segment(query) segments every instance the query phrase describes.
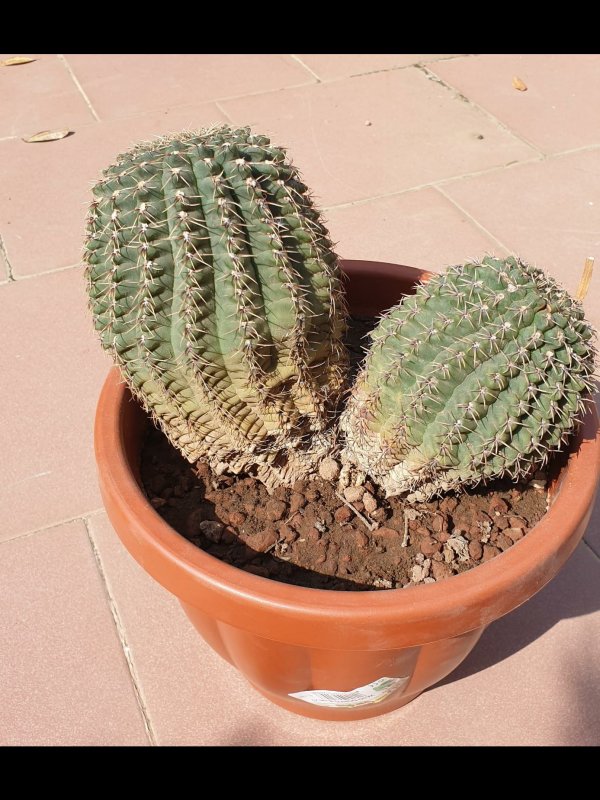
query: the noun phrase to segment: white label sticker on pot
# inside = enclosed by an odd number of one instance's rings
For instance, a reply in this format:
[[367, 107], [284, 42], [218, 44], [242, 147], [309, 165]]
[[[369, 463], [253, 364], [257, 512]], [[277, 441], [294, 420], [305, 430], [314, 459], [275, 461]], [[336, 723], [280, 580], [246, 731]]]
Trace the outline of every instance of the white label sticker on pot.
[[315, 690], [292, 693], [288, 696], [319, 706], [335, 708], [352, 708], [364, 705], [381, 702], [395, 691], [405, 686], [409, 680], [409, 677], [401, 677], [393, 678], [383, 677], [367, 685], [347, 692], [331, 690]]

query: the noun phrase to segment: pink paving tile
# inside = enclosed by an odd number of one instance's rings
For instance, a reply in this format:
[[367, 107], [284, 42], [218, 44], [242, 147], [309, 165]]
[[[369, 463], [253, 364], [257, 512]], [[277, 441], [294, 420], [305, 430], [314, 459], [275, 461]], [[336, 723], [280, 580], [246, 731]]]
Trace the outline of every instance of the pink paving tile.
[[99, 508], [102, 504], [97, 486], [92, 437], [95, 406], [103, 379], [109, 367], [109, 360], [96, 340], [86, 302], [83, 274], [76, 268], [25, 280], [8, 283], [0, 287], [0, 317], [3, 327], [2, 383], [10, 390], [4, 391], [0, 411], [0, 506], [2, 513], [0, 540], [28, 531], [51, 525]]
[[[552, 153], [600, 143], [600, 54], [505, 55], [486, 54], [473, 58], [458, 59], [431, 64], [430, 69], [469, 98], [484, 107], [514, 131], [547, 153]], [[527, 85], [527, 91], [516, 90], [511, 83], [516, 75]]]
[[[443, 187], [445, 192], [478, 220], [493, 235], [523, 258], [549, 271], [572, 293], [576, 292], [586, 256], [592, 255], [600, 265], [600, 149], [560, 157], [528, 165], [519, 165], [513, 169], [454, 182]], [[597, 268], [589, 292], [584, 302], [590, 319], [595, 325], [600, 326], [600, 275]]]
[[128, 116], [150, 110], [165, 109], [184, 104], [199, 103], [220, 98], [275, 90], [315, 82], [310, 73], [290, 56], [273, 54], [67, 54], [67, 60], [101, 119]]
[[600, 655], [600, 561], [582, 544], [560, 575], [535, 598], [491, 627], [464, 665], [445, 684], [427, 692], [406, 708], [377, 719], [336, 725], [298, 717], [271, 704], [254, 691], [237, 672], [209, 649], [194, 631], [175, 600], [147, 576], [123, 549], [103, 514], [91, 520], [92, 531], [124, 628], [156, 739], [161, 744], [196, 745], [299, 745], [600, 744], [600, 688], [595, 671]]
[[370, 72], [397, 68], [423, 62], [435, 61], [439, 59], [448, 57], [452, 54], [298, 54], [299, 58], [322, 80], [328, 80], [353, 76]]
[[275, 95], [242, 98], [222, 103], [224, 109], [237, 124], [248, 124], [271, 135], [274, 140], [289, 147], [290, 154], [323, 205], [329, 206], [402, 190], [457, 175], [532, 157], [534, 151], [491, 122], [485, 114], [460, 101], [445, 87], [428, 79], [419, 69], [409, 69], [385, 72], [281, 92]]
[[0, 545], [0, 653], [0, 745], [144, 745], [148, 742], [130, 676], [83, 522], [75, 522]]
[[[0, 137], [31, 135], [42, 130], [70, 128], [93, 121], [93, 116], [63, 63], [53, 54], [20, 54], [39, 59], [34, 62], [12, 67], [0, 67], [0, 97], [2, 97], [2, 113], [0, 117]], [[0, 54], [1, 61], [15, 54]], [[40, 145], [31, 145], [27, 147], [36, 147]]]
[[503, 256], [504, 250], [478, 228], [450, 202], [434, 189], [425, 189], [399, 195], [331, 209], [325, 213], [333, 240], [338, 243], [336, 249], [343, 258], [387, 261], [440, 271], [447, 265], [464, 261], [471, 257], [479, 257], [488, 252]]
[[91, 198], [90, 187], [100, 173], [116, 156], [140, 140], [189, 127], [199, 127], [225, 121], [223, 114], [212, 104], [181, 107], [173, 111], [155, 112], [130, 119], [81, 126], [72, 137], [42, 145], [28, 145], [19, 140], [0, 142], [0, 161], [3, 165], [3, 190], [0, 194], [0, 225], [8, 255], [17, 278], [77, 263], [80, 258], [86, 208]]
[[584, 537], [586, 541], [600, 560], [600, 494], [596, 497], [596, 501], [589, 524]]

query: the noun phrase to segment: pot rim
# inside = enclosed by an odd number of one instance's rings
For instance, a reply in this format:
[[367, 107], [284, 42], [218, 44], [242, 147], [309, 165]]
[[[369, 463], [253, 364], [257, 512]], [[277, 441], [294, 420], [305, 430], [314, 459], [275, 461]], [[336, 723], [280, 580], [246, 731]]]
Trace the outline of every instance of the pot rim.
[[[424, 617], [432, 622], [422, 632], [425, 641], [459, 634], [487, 624], [521, 604], [553, 577], [580, 540], [593, 503], [600, 467], [600, 434], [595, 406], [588, 409], [573, 445], [552, 505], [539, 523], [522, 539], [490, 561], [439, 582], [389, 590], [358, 592], [309, 588], [292, 585], [254, 575], [211, 556], [178, 533], [153, 508], [137, 481], [136, 468], [126, 453], [124, 423], [128, 403], [135, 402], [116, 367], [112, 367], [103, 387], [96, 412], [95, 447], [103, 497], [109, 510], [116, 509], [120, 521], [111, 520], [130, 552], [156, 579], [185, 602], [193, 604], [197, 590], [216, 592], [223, 602], [223, 618], [228, 618], [227, 603], [248, 605], [248, 619], [259, 609], [288, 614], [310, 626], [333, 621], [337, 624], [350, 623], [368, 638], [382, 626], [422, 626]], [[428, 273], [408, 267], [377, 262], [342, 261], [342, 267], [349, 275], [368, 269], [371, 276], [402, 278], [413, 283], [428, 277]], [[473, 607], [477, 609], [458, 623], [458, 612]], [[264, 626], [256, 621], [265, 636]], [[330, 639], [333, 648], [338, 638]]]

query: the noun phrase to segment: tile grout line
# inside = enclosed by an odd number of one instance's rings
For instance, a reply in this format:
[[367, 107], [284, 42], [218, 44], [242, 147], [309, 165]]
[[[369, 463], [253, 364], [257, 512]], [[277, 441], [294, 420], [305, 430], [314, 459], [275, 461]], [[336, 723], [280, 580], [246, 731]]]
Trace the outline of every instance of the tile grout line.
[[104, 588], [113, 620], [129, 671], [136, 699], [143, 721], [147, 736], [151, 745], [156, 747], [157, 741], [144, 699], [138, 675], [131, 654], [124, 627], [115, 601], [110, 590], [99, 552], [97, 548], [86, 518], [82, 519]]
[[440, 179], [402, 189], [358, 199], [353, 201], [344, 202], [321, 207], [321, 211], [326, 211], [366, 204], [373, 201], [397, 196], [430, 188], [434, 189], [442, 186], [451, 185], [461, 181], [527, 166], [549, 162], [583, 152], [592, 152], [600, 149], [600, 144], [594, 144], [550, 154], [543, 157], [535, 155], [528, 159], [490, 167], [484, 169]]
[[1, 233], [0, 236], [0, 255], [2, 256], [6, 266], [7, 278], [7, 283], [14, 282], [16, 280], [13, 274], [12, 267], [7, 254], [5, 245]]
[[220, 113], [224, 115], [227, 121], [231, 124], [233, 124], [233, 122], [230, 115], [225, 110], [222, 106], [219, 101], [213, 101], [213, 103], [220, 112]]
[[323, 211], [331, 210], [365, 204], [376, 200], [383, 199], [429, 188], [433, 188], [481, 176], [536, 163], [541, 163], [542, 160], [537, 157], [533, 157], [527, 160], [512, 162], [513, 163], [494, 166], [464, 174], [457, 176], [452, 176], [420, 184], [403, 189], [380, 194], [343, 203], [339, 203], [322, 207]]
[[303, 61], [300, 57], [295, 54], [289, 54], [291, 58], [295, 60], [299, 64], [315, 79], [317, 83], [321, 83], [322, 79], [306, 64]]
[[[301, 89], [317, 85], [315, 83], [303, 82], [305, 83], [291, 84], [288, 86], [265, 90], [260, 90], [243, 94], [238, 94], [221, 96], [203, 101], [203, 104], [213, 104], [226, 102], [249, 98], [253, 98], [275, 94], [279, 92]], [[180, 103], [169, 108], [174, 110], [190, 103]]]
[[[382, 72], [397, 72], [417, 68], [424, 72], [427, 68], [423, 65], [454, 60], [458, 58], [471, 57], [470, 55], [459, 55], [427, 62], [416, 62], [387, 69], [369, 71], [364, 73], [356, 73], [326, 80], [320, 78], [301, 62], [304, 67], [309, 70], [311, 75], [318, 78], [318, 82], [293, 84], [277, 88], [239, 94], [221, 96], [203, 101], [205, 103], [220, 103], [270, 95], [278, 92], [296, 90], [319, 86], [329, 86], [359, 77], [363, 77]], [[187, 103], [185, 103], [170, 107], [175, 109]], [[296, 60], [300, 60], [292, 54], [288, 54]], [[439, 80], [435, 74], [432, 79]], [[450, 91], [456, 91], [447, 86]]]
[[600, 561], [600, 556], [595, 550], [589, 542], [583, 536], [582, 541], [586, 547], [590, 550], [595, 558], [599, 561]]
[[422, 67], [426, 68], [427, 64], [433, 64], [455, 60], [462, 58], [471, 58], [477, 54], [460, 54], [439, 58], [435, 58], [428, 61], [417, 61], [407, 64], [391, 67], [370, 70], [366, 72], [354, 73], [348, 76], [344, 76], [337, 78], [330, 79], [327, 83], [331, 83], [345, 79], [389, 72], [393, 72], [410, 69], [414, 67], [420, 68]]
[[35, 529], [21, 532], [7, 538], [0, 540], [0, 548], [4, 544], [11, 542], [51, 530], [57, 527], [79, 521], [83, 522], [85, 518], [93, 517], [103, 512], [106, 510], [102, 507], [81, 514], [81, 513], [76, 516], [63, 519]]
[[407, 70], [413, 67], [441, 62], [473, 57], [478, 54], [458, 54], [422, 61], [416, 61], [409, 64], [403, 64], [395, 66], [375, 69], [327, 79], [319, 77], [317, 73], [311, 68], [296, 54], [287, 54], [302, 66], [320, 83], [329, 85], [353, 78], [388, 72], [393, 72]]
[[546, 160], [552, 160], [556, 158], [560, 158], [579, 153], [584, 152], [592, 151], [600, 149], [600, 144], [591, 144], [565, 150], [550, 154], [546, 158]]
[[[548, 155], [542, 151], [533, 143], [514, 131], [491, 112], [467, 96], [436, 74], [434, 70], [422, 63], [414, 64], [417, 69], [423, 73], [427, 79], [439, 84], [452, 93], [455, 97], [481, 113], [496, 124], [499, 128], [507, 133], [536, 152], [541, 159], [545, 159]], [[438, 62], [427, 62], [433, 64]]]
[[76, 264], [71, 264], [66, 266], [54, 268], [49, 270], [45, 270], [40, 272], [17, 276], [13, 277], [13, 281], [18, 282], [26, 280], [34, 279], [41, 276], [49, 275], [58, 273], [73, 269], [79, 269], [81, 266], [81, 262]]
[[466, 217], [480, 230], [495, 242], [507, 252], [509, 253], [513, 252], [512, 248], [508, 247], [499, 239], [494, 235], [464, 208], [445, 192], [443, 190], [440, 186], [435, 186], [434, 189], [445, 198], [458, 210]]
[[90, 100], [67, 60], [63, 54], [57, 54], [57, 57], [62, 63], [88, 107], [95, 120], [99, 122], [100, 118], [93, 106]]
[[[355, 74], [326, 80], [318, 78], [318, 83], [300, 83], [276, 88], [238, 94], [220, 96], [203, 100], [200, 105], [216, 105], [222, 113], [227, 114], [220, 104], [226, 102], [271, 95], [278, 92], [296, 90], [318, 85], [326, 85], [333, 84], [357, 77], [362, 77], [380, 72], [407, 70], [417, 66], [417, 62], [387, 69]], [[96, 120], [102, 122], [140, 118], [155, 112], [160, 109], [151, 109], [145, 111], [103, 120], [99, 119], [94, 111]], [[451, 56], [424, 63], [435, 63], [470, 57], [476, 54], [463, 54], [455, 56]], [[188, 101], [168, 107], [169, 111], [177, 110], [190, 105]], [[74, 81], [77, 80], [65, 58], [65, 66], [70, 71]], [[18, 136], [4, 138], [8, 140], [18, 138]], [[287, 54], [296, 59], [293, 54]], [[58, 56], [64, 59], [63, 55]], [[87, 125], [92, 123], [84, 123]]]

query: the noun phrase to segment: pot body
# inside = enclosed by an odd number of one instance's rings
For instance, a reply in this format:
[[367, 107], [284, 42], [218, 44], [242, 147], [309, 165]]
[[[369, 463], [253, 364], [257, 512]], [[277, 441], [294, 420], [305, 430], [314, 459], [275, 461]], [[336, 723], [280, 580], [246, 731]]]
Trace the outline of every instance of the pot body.
[[181, 602], [182, 607], [195, 627], [215, 651], [240, 670], [259, 692], [278, 705], [304, 716], [327, 720], [355, 720], [380, 715], [394, 710], [406, 704], [454, 670], [472, 650], [486, 626], [481, 627], [458, 636], [412, 647], [392, 648], [373, 647], [359, 650], [333, 649], [290, 644], [266, 638], [223, 622], [189, 603]]
[[[139, 466], [141, 449], [148, 421], [114, 369], [106, 380], [96, 415], [95, 443], [101, 490], [109, 518], [128, 551], [159, 582], [177, 596], [196, 629], [216, 652], [239, 669], [259, 692], [277, 704], [302, 715], [331, 720], [350, 720], [379, 715], [397, 709], [449, 674], [467, 656], [488, 624], [527, 600], [557, 573], [581, 539], [591, 515], [600, 464], [600, 440], [595, 409], [589, 411], [564, 467], [551, 487], [551, 509], [529, 534], [504, 553], [470, 571], [437, 583], [402, 589], [360, 593], [306, 589], [255, 576], [216, 560], [182, 537], [157, 514], [142, 492]], [[376, 315], [393, 304], [429, 274], [411, 268], [377, 262], [343, 261], [351, 312], [357, 315]]]

